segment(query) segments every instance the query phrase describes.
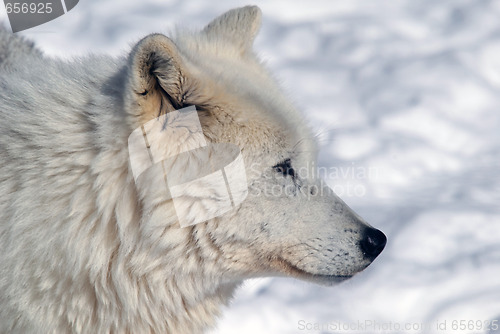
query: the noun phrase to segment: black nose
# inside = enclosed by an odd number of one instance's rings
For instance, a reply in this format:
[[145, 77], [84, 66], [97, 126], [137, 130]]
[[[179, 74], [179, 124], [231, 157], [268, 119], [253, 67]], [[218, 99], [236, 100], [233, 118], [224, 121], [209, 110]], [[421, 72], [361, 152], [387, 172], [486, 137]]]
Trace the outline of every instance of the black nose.
[[372, 228], [367, 228], [364, 233], [363, 239], [360, 244], [363, 252], [366, 257], [372, 260], [376, 258], [382, 251], [386, 245], [387, 239], [384, 233], [379, 230]]

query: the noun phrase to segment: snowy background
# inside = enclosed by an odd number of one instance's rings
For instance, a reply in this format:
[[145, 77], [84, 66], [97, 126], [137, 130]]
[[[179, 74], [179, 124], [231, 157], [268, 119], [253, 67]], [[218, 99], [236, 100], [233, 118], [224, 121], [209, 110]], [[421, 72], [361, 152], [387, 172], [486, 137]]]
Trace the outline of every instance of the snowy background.
[[[255, 47], [284, 84], [286, 90], [317, 131], [321, 142], [320, 165], [337, 168], [327, 181], [345, 200], [370, 223], [384, 231], [390, 239], [387, 248], [371, 267], [351, 280], [332, 288], [324, 288], [290, 279], [264, 279], [248, 281], [239, 291], [231, 307], [227, 309], [214, 334], [250, 333], [273, 334], [309, 333], [498, 333], [484, 325], [496, 319], [500, 322], [500, 1], [428, 0], [324, 0], [302, 1], [269, 0], [252, 2], [263, 9], [263, 25]], [[82, 0], [72, 11], [56, 20], [21, 33], [37, 41], [47, 54], [63, 57], [92, 53], [124, 54], [135, 40], [151, 32], [167, 32], [179, 24], [199, 29], [224, 10], [249, 3], [245, 1], [157, 0], [130, 1], [118, 0]], [[452, 330], [461, 322], [467, 326], [467, 330]], [[419, 324], [429, 324], [431, 329], [419, 330]], [[5, 11], [1, 7], [0, 20], [5, 20]], [[338, 325], [351, 327], [336, 331]]]

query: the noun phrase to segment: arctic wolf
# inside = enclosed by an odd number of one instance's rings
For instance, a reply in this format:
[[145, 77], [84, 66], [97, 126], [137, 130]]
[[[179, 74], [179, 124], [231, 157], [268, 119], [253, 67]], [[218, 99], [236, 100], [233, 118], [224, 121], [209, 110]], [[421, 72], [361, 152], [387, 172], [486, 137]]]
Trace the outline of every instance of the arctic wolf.
[[[199, 333], [213, 326], [220, 309], [244, 279], [265, 276], [287, 276], [327, 285], [347, 279], [367, 267], [382, 250], [386, 241], [384, 234], [368, 225], [310, 172], [315, 161], [316, 149], [313, 138], [302, 117], [281, 91], [252, 51], [252, 45], [260, 26], [261, 12], [256, 6], [232, 10], [215, 19], [198, 33], [178, 32], [172, 37], [154, 33], [139, 41], [125, 58], [90, 56], [69, 62], [45, 57], [28, 42], [5, 31], [0, 34], [0, 333]], [[149, 168], [139, 182], [134, 182], [127, 145], [130, 134], [152, 119], [188, 106], [195, 106], [207, 143], [231, 143], [240, 148], [246, 170], [248, 196], [237, 208], [221, 216], [182, 229], [157, 168]], [[163, 142], [165, 148], [176, 143]]]

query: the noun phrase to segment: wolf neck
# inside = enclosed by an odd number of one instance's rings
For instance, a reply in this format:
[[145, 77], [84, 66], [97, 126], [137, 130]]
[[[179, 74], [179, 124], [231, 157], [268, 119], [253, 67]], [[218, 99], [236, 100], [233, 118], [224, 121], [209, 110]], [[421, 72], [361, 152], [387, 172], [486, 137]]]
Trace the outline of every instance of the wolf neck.
[[[165, 225], [165, 213], [168, 209], [159, 208], [155, 205], [144, 205], [145, 199], [140, 200], [136, 185], [129, 171], [126, 138], [122, 138], [125, 132], [118, 131], [123, 135], [114, 136], [112, 147], [123, 147], [114, 151], [104, 150], [95, 161], [101, 168], [94, 182], [99, 191], [96, 201], [97, 210], [101, 219], [101, 229], [109, 235], [107, 244], [102, 243], [94, 246], [106, 248], [102, 251], [101, 268], [91, 280], [90, 285], [91, 291], [95, 291], [95, 302], [100, 310], [100, 326], [97, 332], [140, 333], [201, 333], [208, 328], [213, 327], [223, 305], [227, 304], [239, 282], [224, 283], [220, 281], [220, 269], [205, 260], [206, 256], [196, 246], [192, 228], [179, 228], [177, 224]], [[112, 160], [114, 167], [104, 164]], [[98, 206], [103, 201], [107, 201], [106, 205]], [[93, 170], [99, 169], [93, 166]]]
[[150, 333], [203, 333], [206, 329], [214, 326], [216, 318], [220, 313], [221, 306], [226, 304], [236, 288], [236, 284], [219, 285], [207, 284], [199, 280], [195, 282], [193, 277], [187, 277], [182, 280], [176, 277], [167, 277], [173, 273], [164, 271], [160, 273], [155, 273], [139, 278], [132, 278], [128, 287], [124, 287], [125, 280], [118, 282], [115, 288], [120, 301], [118, 311], [115, 307], [114, 310], [120, 313], [117, 318], [122, 320], [121, 324], [115, 330], [111, 327], [109, 332]]

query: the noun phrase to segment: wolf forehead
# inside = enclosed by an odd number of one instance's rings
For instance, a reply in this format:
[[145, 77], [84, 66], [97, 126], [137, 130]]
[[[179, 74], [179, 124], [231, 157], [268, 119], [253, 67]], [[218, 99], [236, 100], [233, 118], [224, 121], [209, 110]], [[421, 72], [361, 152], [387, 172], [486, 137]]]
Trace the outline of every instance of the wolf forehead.
[[297, 149], [297, 151], [316, 152], [314, 141], [303, 139], [312, 137], [303, 117], [290, 102], [290, 99], [283, 94], [275, 80], [262, 65], [253, 52], [252, 46], [260, 26], [261, 14], [259, 7], [251, 6], [238, 11], [238, 16], [231, 11], [213, 21], [198, 34], [179, 30], [170, 38], [161, 34], [151, 34], [137, 43], [129, 55], [126, 94], [126, 103], [131, 113], [137, 117], [139, 123], [144, 123], [161, 114], [194, 104], [199, 112], [205, 135], [212, 141], [230, 141], [242, 147], [249, 153], [270, 151], [279, 152], [282, 156], [278, 159], [286, 159], [291, 155], [293, 146], [299, 144], [308, 145], [307, 149]]

